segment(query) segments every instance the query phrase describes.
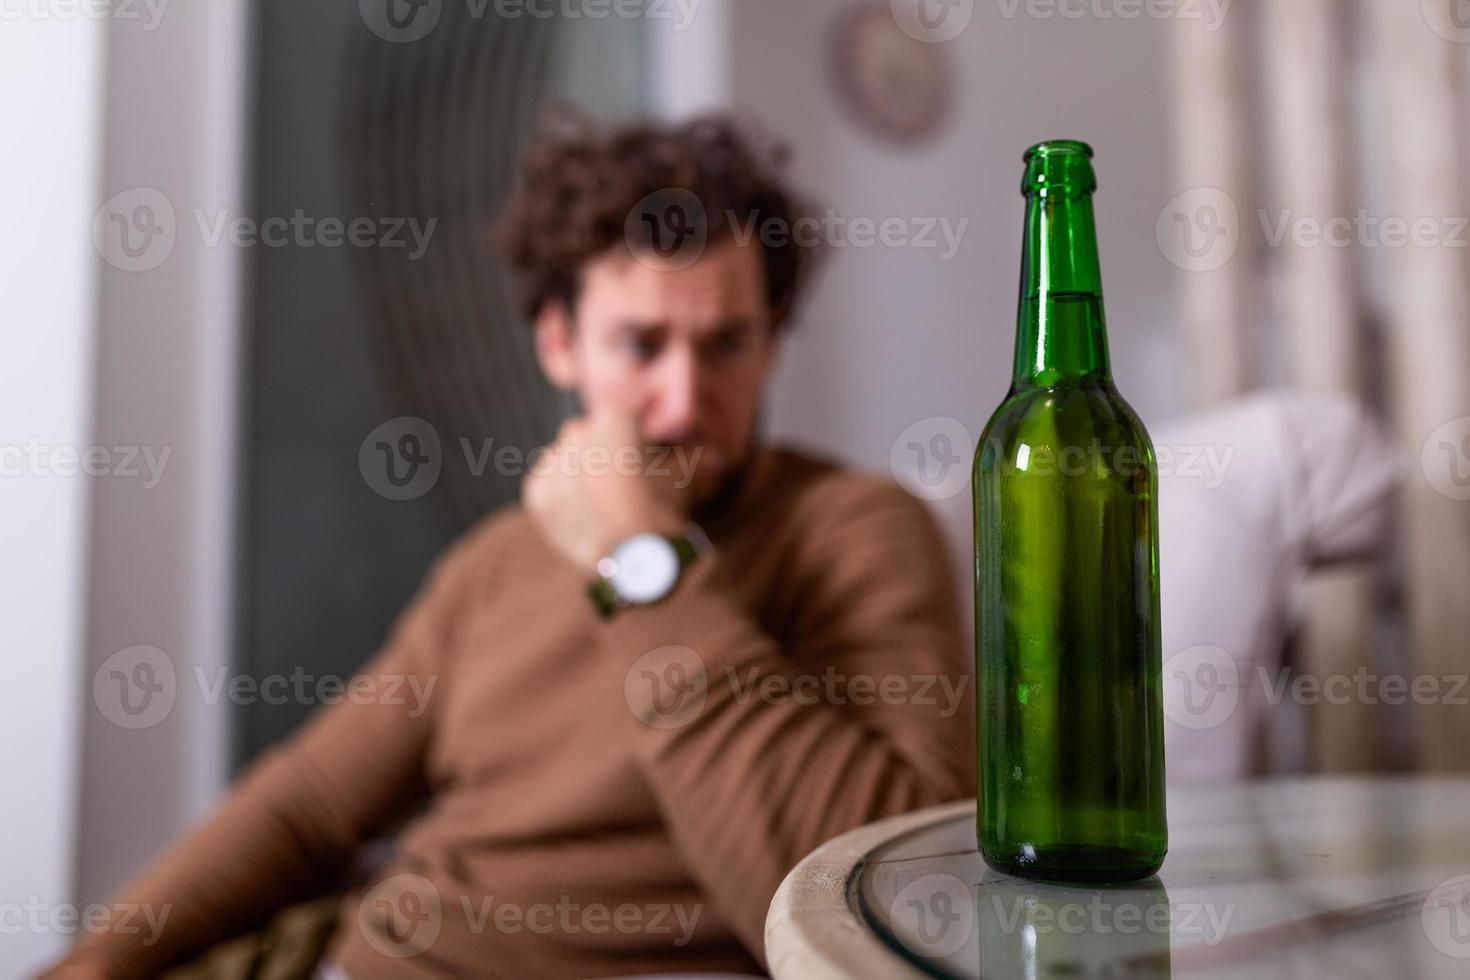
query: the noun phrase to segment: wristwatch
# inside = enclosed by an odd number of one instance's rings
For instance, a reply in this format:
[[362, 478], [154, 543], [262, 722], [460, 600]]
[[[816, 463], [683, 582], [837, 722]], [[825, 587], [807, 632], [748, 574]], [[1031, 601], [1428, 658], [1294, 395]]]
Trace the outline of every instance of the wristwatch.
[[597, 576], [587, 590], [596, 609], [603, 618], [609, 618], [619, 609], [631, 605], [648, 605], [662, 600], [674, 589], [684, 569], [709, 547], [708, 539], [698, 525], [690, 524], [681, 535], [669, 536], [651, 533], [635, 535], [620, 543], [611, 554], [597, 562]]

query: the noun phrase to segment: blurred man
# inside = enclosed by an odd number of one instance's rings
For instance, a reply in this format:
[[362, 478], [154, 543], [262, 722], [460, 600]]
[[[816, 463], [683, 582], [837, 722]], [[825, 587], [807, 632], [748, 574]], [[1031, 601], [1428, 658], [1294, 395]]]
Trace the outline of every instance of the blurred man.
[[[341, 900], [323, 972], [346, 977], [540, 977], [763, 969], [763, 919], [778, 882], [804, 855], [834, 835], [876, 819], [973, 794], [973, 695], [943, 543], [923, 506], [889, 483], [761, 442], [756, 421], [786, 325], [807, 279], [811, 254], [792, 232], [799, 208], [769, 163], [715, 118], [672, 128], [648, 126], [546, 139], [531, 149], [501, 231], [548, 378], [579, 396], [585, 413], [568, 421], [524, 484], [522, 505], [491, 514], [445, 555], [360, 681], [381, 696], [336, 704], [258, 762], [208, 821], [157, 860], [117, 898], [112, 929], [83, 942], [66, 965], [73, 975], [144, 976], [257, 926], [286, 904], [330, 890], [360, 845], [415, 810], [389, 863]], [[124, 928], [124, 914], [153, 909], [156, 928]]]

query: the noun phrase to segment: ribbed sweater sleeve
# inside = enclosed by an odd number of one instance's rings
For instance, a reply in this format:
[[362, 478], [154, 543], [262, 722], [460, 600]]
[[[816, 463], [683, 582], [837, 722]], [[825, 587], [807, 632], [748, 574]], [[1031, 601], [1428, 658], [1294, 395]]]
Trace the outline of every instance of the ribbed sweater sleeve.
[[[258, 759], [215, 812], [155, 859], [111, 900], [110, 928], [83, 939], [67, 959], [98, 964], [112, 977], [145, 977], [202, 951], [211, 944], [259, 925], [281, 906], [331, 887], [357, 846], [426, 792], [424, 764], [447, 642], [442, 633], [454, 620], [452, 610], [463, 582], [452, 553], [437, 565], [420, 597], [398, 619], [385, 646], [341, 693], [342, 700], [315, 713], [298, 734]], [[144, 920], [139, 908], [164, 922], [157, 935], [137, 928]]]
[[699, 557], [670, 597], [657, 605], [623, 610], [607, 624], [602, 640], [633, 705], [640, 767], [657, 795], [669, 832], [702, 888], [751, 952], [763, 959], [763, 925], [768, 905], [783, 877], [804, 855], [835, 835], [873, 820], [973, 794], [973, 691], [944, 543], [924, 506], [895, 486], [852, 480], [812, 496], [800, 521], [812, 546], [792, 556], [788, 587], [800, 590], [801, 624], [784, 648], [772, 640], [737, 600], [715, 553]]

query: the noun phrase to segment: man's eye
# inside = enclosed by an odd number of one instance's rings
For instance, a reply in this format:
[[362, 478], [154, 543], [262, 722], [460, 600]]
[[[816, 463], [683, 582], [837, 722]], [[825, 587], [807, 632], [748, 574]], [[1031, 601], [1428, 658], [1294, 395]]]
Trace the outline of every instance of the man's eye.
[[645, 361], [654, 359], [659, 351], [659, 345], [653, 341], [637, 338], [631, 338], [626, 342], [625, 346], [629, 353], [638, 360]]
[[717, 336], [706, 346], [706, 354], [715, 357], [731, 357], [742, 353], [749, 344], [744, 333]]

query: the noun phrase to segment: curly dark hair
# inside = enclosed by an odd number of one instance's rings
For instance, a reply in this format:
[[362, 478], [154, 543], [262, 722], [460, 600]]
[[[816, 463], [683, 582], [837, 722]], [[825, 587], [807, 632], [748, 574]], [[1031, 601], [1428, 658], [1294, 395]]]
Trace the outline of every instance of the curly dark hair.
[[499, 246], [514, 272], [521, 311], [533, 321], [546, 303], [559, 300], [574, 309], [583, 265], [623, 241], [634, 250], [658, 246], [659, 229], [638, 214], [689, 201], [678, 210], [680, 237], [691, 235], [711, 244], [741, 229], [786, 229], [786, 235], [756, 234], [763, 251], [766, 286], [773, 324], [779, 327], [788, 320], [812, 267], [815, 245], [798, 243], [789, 232], [806, 213], [802, 204], [777, 175], [790, 157], [786, 147], [774, 143], [763, 158], [732, 117], [717, 113], [674, 125], [645, 121], [605, 130], [577, 115], [552, 116], [523, 155], [520, 180], [494, 231]]

